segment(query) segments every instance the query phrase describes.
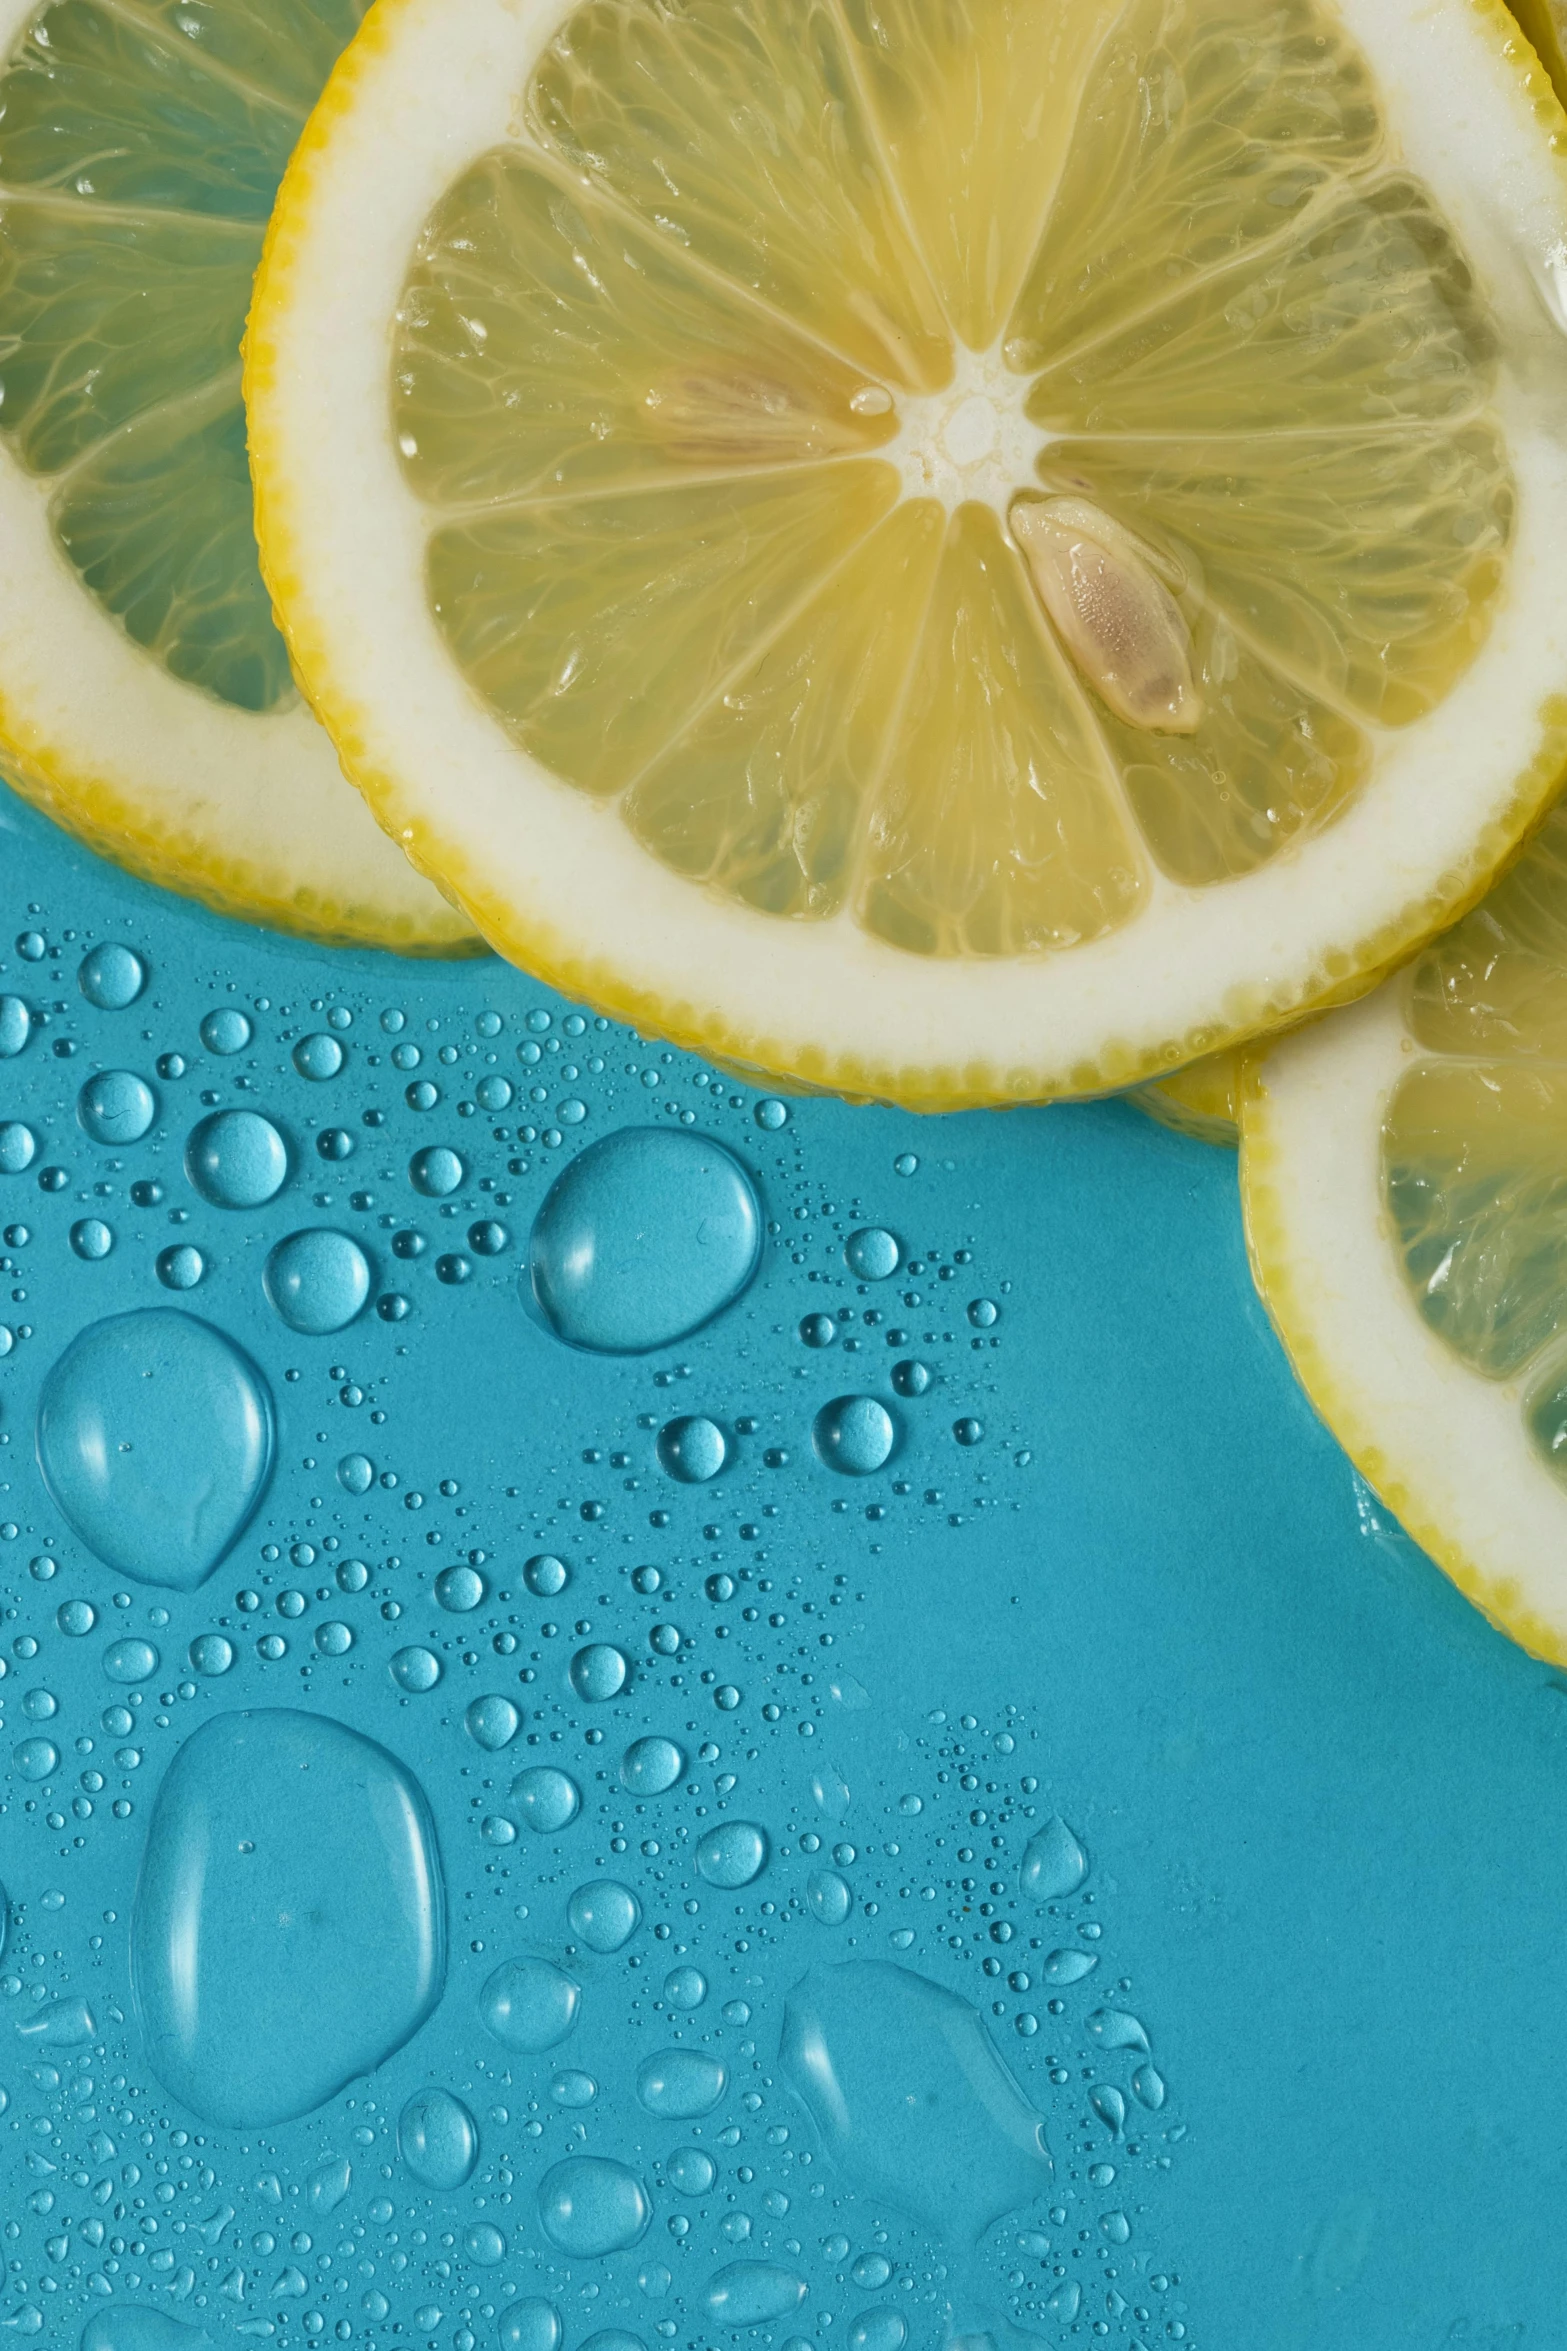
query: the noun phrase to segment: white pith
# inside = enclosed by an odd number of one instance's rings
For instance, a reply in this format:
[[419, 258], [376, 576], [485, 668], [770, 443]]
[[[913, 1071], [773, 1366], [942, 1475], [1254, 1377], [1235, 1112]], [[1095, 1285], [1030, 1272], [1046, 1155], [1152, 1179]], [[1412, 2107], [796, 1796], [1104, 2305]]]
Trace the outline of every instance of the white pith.
[[[0, 442], [0, 698], [9, 740], [0, 742], [0, 764], [49, 815], [115, 856], [121, 826], [131, 864], [173, 887], [216, 899], [232, 911], [311, 930], [320, 916], [330, 931], [388, 945], [457, 946], [472, 937], [467, 924], [385, 836], [343, 776], [330, 740], [303, 705], [268, 714], [247, 713], [175, 680], [96, 603], [56, 543], [47, 514], [53, 483], [30, 476]], [[7, 60], [39, 9], [39, 0], [0, 0], [0, 62]]]
[[[776, 1066], [806, 1071], [849, 1064], [891, 1074], [945, 1072], [976, 1092], [1018, 1097], [1139, 1074], [1162, 1048], [1200, 1045], [1309, 1000], [1359, 964], [1364, 947], [1467, 870], [1479, 836], [1504, 817], [1542, 742], [1541, 706], [1567, 682], [1567, 603], [1557, 589], [1567, 530], [1567, 403], [1558, 398], [1563, 331], [1539, 290], [1567, 250], [1567, 189], [1505, 61], [1465, 0], [1346, 0], [1342, 13], [1381, 77], [1393, 141], [1454, 223], [1501, 318], [1508, 356], [1496, 402], [1520, 491], [1508, 586], [1486, 647], [1429, 723], [1376, 736], [1377, 775], [1337, 823], [1236, 885], [1193, 891], [1149, 873], [1145, 910], [1116, 934], [1068, 952], [999, 962], [931, 960], [885, 946], [844, 913], [825, 925], [781, 922], [689, 885], [639, 849], [616, 814], [562, 784], [512, 744], [452, 663], [423, 589], [427, 516], [401, 475], [390, 423], [387, 336], [421, 224], [460, 169], [484, 150], [522, 137], [521, 93], [570, 0], [469, 0], [458, 43], [441, 0], [404, 0], [380, 40], [360, 40], [349, 94], [307, 156], [309, 219], [279, 242], [252, 399], [268, 560], [313, 686], [386, 821], [443, 873], [500, 943], [564, 941], [580, 984], [661, 1008], [671, 1030], [765, 1042]], [[1015, 377], [998, 404], [993, 359], [968, 356], [957, 399], [901, 404], [895, 458], [905, 490], [955, 503], [970, 485], [1003, 513], [1045, 436], [1024, 434]], [[962, 433], [976, 397], [996, 402], [997, 450], [965, 452]]]
[[1243, 1116], [1242, 1171], [1253, 1250], [1264, 1293], [1322, 1415], [1377, 1488], [1492, 1615], [1534, 1645], [1567, 1657], [1567, 1495], [1531, 1445], [1521, 1411], [1522, 1381], [1487, 1381], [1468, 1368], [1421, 1317], [1403, 1273], [1394, 1230], [1383, 1204], [1382, 1125], [1398, 1081], [1423, 1059], [1403, 1020], [1404, 982], [1394, 979], [1364, 1002], [1280, 1043], [1263, 1060]]
[[959, 343], [952, 383], [937, 394], [904, 397], [896, 402], [898, 436], [877, 453], [897, 464], [905, 496], [935, 498], [950, 511], [963, 502], [987, 503], [1004, 520], [1017, 491], [1038, 487], [1035, 463], [1050, 436], [1027, 420], [1023, 407], [1032, 380], [1006, 367], [998, 343], [989, 352], [975, 353]]

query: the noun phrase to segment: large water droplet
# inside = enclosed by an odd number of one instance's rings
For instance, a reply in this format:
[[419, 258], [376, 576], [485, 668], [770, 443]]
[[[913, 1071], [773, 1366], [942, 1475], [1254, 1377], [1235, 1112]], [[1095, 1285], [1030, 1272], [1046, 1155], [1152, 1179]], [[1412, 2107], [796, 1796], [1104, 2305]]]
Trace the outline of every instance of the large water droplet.
[[41, 1736], [34, 1736], [20, 1742], [13, 1752], [13, 1766], [18, 1776], [28, 1782], [37, 1783], [47, 1779], [59, 1765], [59, 1751], [51, 1741]]
[[84, 1218], [73, 1223], [69, 1231], [69, 1241], [74, 1254], [88, 1262], [100, 1262], [112, 1252], [115, 1236], [112, 1228], [100, 1218]]
[[416, 2179], [436, 2192], [451, 2193], [471, 2177], [479, 2156], [479, 2134], [474, 2118], [463, 2102], [445, 2089], [436, 2087], [419, 2092], [404, 2106], [398, 2122], [398, 2146], [403, 2162]]
[[123, 1069], [96, 1072], [79, 1090], [77, 1105], [77, 1122], [90, 1139], [107, 1146], [124, 1147], [141, 1139], [149, 1130], [156, 1115], [156, 1099], [148, 1083], [135, 1073]]
[[1089, 1867], [1087, 1855], [1064, 1819], [1056, 1814], [1028, 1841], [1020, 1870], [1020, 1888], [1025, 1895], [1040, 1905], [1069, 1896], [1085, 1882]]
[[707, 1997], [708, 1987], [706, 1978], [697, 1967], [686, 1965], [671, 1970], [664, 1982], [664, 1997], [669, 2006], [681, 2011], [692, 2011], [700, 2007]]
[[487, 1752], [499, 1752], [516, 1736], [522, 1718], [515, 1704], [504, 1694], [487, 1694], [471, 1701], [465, 1710], [464, 1723], [469, 1736]]
[[538, 2189], [538, 2214], [545, 2236], [570, 2257], [597, 2257], [628, 2248], [642, 2237], [651, 2214], [651, 2205], [643, 2184], [623, 2164], [606, 2158], [574, 2157], [557, 2164], [544, 2174]]
[[577, 1887], [567, 1903], [567, 1919], [575, 1938], [602, 1955], [620, 1950], [635, 1932], [641, 1921], [641, 1905], [634, 1891], [618, 1881], [602, 1878]]
[[96, 2036], [96, 2022], [85, 1999], [75, 1996], [51, 2000], [30, 2016], [19, 2021], [16, 2028], [19, 2037], [47, 2047], [64, 2048], [81, 2046], [91, 2042]]
[[697, 2050], [667, 2049], [647, 2057], [637, 2071], [637, 2095], [645, 2110], [663, 2120], [689, 2120], [709, 2114], [722, 2098], [727, 2084], [726, 2068], [718, 2059]]
[[0, 1176], [23, 1173], [35, 1157], [37, 1146], [37, 1139], [32, 1129], [20, 1120], [0, 1121]]
[[733, 1819], [709, 1830], [698, 1842], [695, 1855], [697, 1871], [709, 1883], [725, 1890], [736, 1890], [752, 1882], [766, 1864], [769, 1848], [765, 1830], [753, 1823]]
[[1098, 1964], [1097, 1956], [1077, 1949], [1064, 1948], [1053, 1951], [1047, 1956], [1041, 1971], [1044, 1980], [1053, 1985], [1069, 1985], [1079, 1981], [1091, 1972]]
[[569, 1345], [599, 1353], [643, 1353], [671, 1344], [706, 1324], [741, 1295], [756, 1271], [763, 1233], [759, 1202], [747, 1171], [722, 1145], [693, 1133], [628, 1127], [589, 1146], [556, 1178], [534, 1221], [523, 1279], [545, 1324]]
[[897, 1428], [886, 1408], [874, 1396], [856, 1395], [836, 1398], [820, 1409], [813, 1424], [813, 1445], [823, 1464], [844, 1474], [858, 1476], [871, 1474], [885, 1465], [894, 1450]]
[[1150, 2045], [1146, 2029], [1136, 2017], [1128, 2012], [1105, 2008], [1095, 2012], [1087, 2018], [1087, 2029], [1096, 2041], [1109, 2050], [1131, 2049], [1147, 2053]]
[[444, 1570], [434, 1579], [434, 1594], [440, 1607], [450, 1613], [468, 1613], [482, 1604], [487, 1594], [485, 1578], [478, 1569], [470, 1565], [455, 1565]]
[[187, 1176], [198, 1193], [212, 1205], [229, 1209], [252, 1209], [268, 1203], [281, 1189], [289, 1173], [289, 1154], [282, 1135], [270, 1119], [251, 1109], [219, 1111], [197, 1123], [187, 1141], [184, 1158]]
[[902, 1258], [901, 1244], [891, 1231], [877, 1227], [861, 1227], [852, 1232], [845, 1245], [844, 1256], [847, 1267], [862, 1281], [880, 1281], [888, 1278], [897, 1271]]
[[157, 1672], [160, 1661], [159, 1651], [151, 1642], [143, 1638], [132, 1636], [113, 1642], [103, 1656], [103, 1671], [110, 1681], [129, 1685], [145, 1681]]
[[422, 1790], [403, 1766], [382, 1748], [328, 1717], [281, 1709], [224, 1714], [194, 1732], [174, 1757], [160, 1788], [141, 1864], [132, 1923], [132, 1974], [148, 2059], [166, 2089], [209, 2123], [261, 2129], [306, 2114], [400, 2047], [432, 2011], [441, 1991], [445, 1961], [445, 1905], [434, 1828]]
[[213, 2351], [213, 2339], [203, 2327], [176, 2319], [169, 2314], [143, 2305], [117, 2304], [114, 2308], [97, 2312], [89, 2319], [80, 2338], [79, 2351]]
[[191, 1667], [203, 1676], [215, 1677], [229, 1671], [233, 1664], [235, 1652], [232, 1644], [223, 1634], [209, 1633], [197, 1637], [191, 1642], [188, 1653]]
[[1138, 2067], [1132, 2077], [1133, 2093], [1145, 2107], [1152, 2111], [1158, 2111], [1164, 2106], [1166, 2095], [1166, 2086], [1163, 2078], [1152, 2064], [1148, 2063]]
[[563, 1829], [576, 1817], [581, 1801], [580, 1791], [576, 1783], [567, 1773], [555, 1766], [534, 1766], [518, 1775], [511, 1785], [510, 1801], [520, 1823], [542, 1834], [551, 1834]]
[[807, 1903], [814, 1917], [823, 1924], [836, 1927], [846, 1922], [853, 1907], [852, 1889], [836, 1871], [823, 1870], [813, 1873], [807, 1884]]
[[139, 996], [146, 982], [147, 969], [142, 957], [129, 947], [116, 942], [103, 942], [88, 951], [78, 967], [77, 980], [79, 989], [86, 1001], [99, 1009], [116, 1011], [128, 1008]]
[[253, 1033], [253, 1025], [247, 1014], [235, 1007], [219, 1007], [208, 1012], [200, 1021], [199, 1030], [202, 1042], [208, 1051], [219, 1057], [229, 1057], [243, 1050], [250, 1043]]
[[505, 2257], [507, 2248], [505, 2239], [500, 2230], [487, 2221], [470, 2224], [464, 2234], [464, 2248], [470, 2260], [480, 2267], [497, 2266]]
[[517, 2301], [501, 2314], [499, 2322], [499, 2351], [560, 2351], [563, 2335], [562, 2323], [558, 2312], [553, 2305], [542, 2299], [531, 2298]]
[[466, 1171], [464, 1162], [456, 1151], [445, 1145], [431, 1145], [414, 1152], [409, 1164], [409, 1177], [414, 1189], [427, 1197], [444, 1198], [458, 1190], [463, 1182]]
[[657, 1457], [666, 1473], [683, 1483], [705, 1483], [718, 1475], [728, 1462], [729, 1441], [721, 1426], [705, 1416], [682, 1416], [665, 1424], [657, 1438]]
[[398, 1687], [411, 1694], [426, 1694], [440, 1682], [443, 1670], [440, 1659], [431, 1651], [419, 1646], [411, 1646], [396, 1651], [389, 1661], [389, 1673]]
[[570, 1572], [563, 1561], [554, 1555], [542, 1554], [530, 1558], [525, 1564], [523, 1572], [525, 1582], [529, 1590], [537, 1597], [554, 1597], [564, 1590], [570, 1579]]
[[848, 2337], [849, 2351], [901, 2351], [907, 2335], [907, 2324], [901, 2313], [891, 2308], [883, 2307], [860, 2313], [850, 2326]]
[[577, 2018], [581, 1997], [580, 1985], [557, 1964], [538, 1956], [527, 1956], [504, 1963], [486, 1981], [479, 1995], [479, 2014], [487, 2030], [504, 2046], [518, 2052], [538, 2053], [556, 2046], [569, 2035]]
[[318, 1336], [342, 1330], [358, 1316], [369, 1298], [372, 1267], [363, 1249], [351, 1235], [325, 1228], [299, 1231], [277, 1243], [268, 1256], [263, 1275], [263, 1287], [269, 1302], [284, 1323], [300, 1334]]
[[607, 1643], [593, 1643], [577, 1651], [572, 1658], [568, 1676], [578, 1697], [588, 1703], [603, 1703], [619, 1695], [626, 1687], [630, 1674], [630, 1660], [619, 1648]]
[[47, 1489], [78, 1535], [107, 1565], [149, 1583], [188, 1591], [200, 1583], [240, 1535], [260, 1499], [274, 1458], [271, 1400], [258, 1371], [227, 1338], [203, 1321], [170, 1309], [145, 1309], [99, 1321], [77, 1336], [45, 1377], [38, 1405], [36, 1448]]
[[655, 1796], [665, 1793], [677, 1784], [685, 1769], [685, 1757], [682, 1750], [673, 1740], [660, 1736], [649, 1736], [635, 1741], [627, 1748], [620, 1767], [622, 1781], [629, 1790], [640, 1796]]
[[328, 2160], [311, 2173], [306, 2184], [308, 2200], [313, 2210], [324, 2215], [336, 2209], [348, 2195], [352, 2182], [352, 2170], [348, 2159], [339, 2157]]
[[806, 2281], [787, 2269], [765, 2262], [735, 2262], [720, 2269], [709, 2280], [702, 2296], [707, 2313], [717, 2324], [728, 2327], [753, 2327], [775, 2322], [793, 2314], [807, 2297]]
[[833, 1764], [825, 1763], [811, 1775], [810, 1786], [814, 1801], [826, 1817], [835, 1821], [842, 1820], [851, 1806], [851, 1791], [841, 1772]]
[[328, 1032], [319, 1032], [302, 1037], [293, 1047], [291, 1059], [297, 1072], [308, 1080], [322, 1082], [334, 1078], [341, 1072], [346, 1058], [345, 1049], [337, 1037]]
[[785, 2071], [814, 2117], [832, 2162], [857, 2190], [914, 2218], [943, 2237], [973, 2245], [995, 2221], [1039, 2195], [1053, 2176], [1042, 2124], [997, 2054], [977, 2011], [955, 1992], [893, 1964], [864, 1960], [811, 1970], [792, 1990], [786, 2003], [780, 2054]]
[[0, 1058], [11, 1058], [21, 1053], [28, 1041], [32, 1026], [31, 1011], [24, 999], [10, 994], [0, 994]]
[[706, 2194], [711, 2188], [716, 2177], [716, 2166], [712, 2158], [702, 2149], [685, 2146], [675, 2149], [667, 2160], [666, 2171], [670, 2182], [680, 2194], [696, 2197]]

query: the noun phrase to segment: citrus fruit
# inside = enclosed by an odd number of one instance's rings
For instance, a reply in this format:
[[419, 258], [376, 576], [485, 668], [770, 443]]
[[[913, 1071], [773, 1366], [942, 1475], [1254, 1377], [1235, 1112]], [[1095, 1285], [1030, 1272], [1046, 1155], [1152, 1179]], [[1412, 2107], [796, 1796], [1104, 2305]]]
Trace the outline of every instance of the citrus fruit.
[[1507, 0], [1511, 9], [1545, 67], [1559, 97], [1567, 99], [1567, 0]]
[[1473, 897], [1552, 792], [1567, 756], [1567, 417], [1554, 269], [1567, 245], [1567, 129], [1535, 59], [1491, 0], [745, 0], [383, 0], [340, 62], [285, 177], [258, 280], [246, 364], [262, 563], [303, 685], [384, 824], [513, 959], [645, 1028], [743, 1065], [929, 1109], [1123, 1086], [1289, 1016], [1413, 946]]
[[1261, 1292], [1311, 1398], [1371, 1484], [1430, 1553], [1495, 1622], [1536, 1653], [1567, 1663], [1567, 802], [1483, 903], [1366, 1001], [1279, 1042], [1248, 1066], [1242, 1101], [1242, 1173], [1250, 1245]]
[[227, 910], [315, 934], [437, 952], [472, 942], [471, 927], [375, 827], [298, 694], [255, 562], [238, 345], [271, 198], [298, 129], [362, 10], [356, 0], [0, 0], [0, 765], [27, 796], [111, 858]]
[[1238, 1143], [1238, 1092], [1242, 1060], [1241, 1050], [1232, 1048], [1190, 1062], [1169, 1076], [1130, 1090], [1129, 1099], [1156, 1121], [1190, 1137], [1226, 1148]]

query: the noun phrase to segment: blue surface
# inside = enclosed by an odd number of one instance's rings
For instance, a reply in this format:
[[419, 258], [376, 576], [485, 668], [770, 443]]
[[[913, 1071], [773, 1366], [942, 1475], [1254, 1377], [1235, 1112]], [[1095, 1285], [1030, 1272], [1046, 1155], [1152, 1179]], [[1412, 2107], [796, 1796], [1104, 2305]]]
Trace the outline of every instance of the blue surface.
[[[0, 2182], [9, 2267], [0, 2321], [71, 2350], [199, 2345], [128, 2315], [157, 2309], [224, 2342], [497, 2345], [506, 2308], [539, 2297], [560, 2309], [566, 2351], [605, 2331], [647, 2345], [815, 2344], [934, 2351], [976, 2303], [1041, 2342], [1285, 2351], [1492, 2351], [1562, 2340], [1566, 1692], [1492, 1632], [1372, 1507], [1300, 1396], [1249, 1289], [1230, 1160], [1111, 1105], [932, 1121], [804, 1099], [770, 1127], [758, 1094], [570, 1010], [507, 968], [320, 953], [229, 925], [126, 881], [0, 799], [0, 986], [49, 1018], [0, 1070], [0, 1116], [37, 1136], [30, 1165], [0, 1179], [2, 1250], [0, 1518], [8, 1944], [0, 1964]], [[390, 1752], [429, 1799], [449, 1910], [445, 1986], [432, 2016], [370, 2077], [274, 2131], [228, 2130], [179, 2105], [152, 2070], [129, 1980], [132, 1901], [158, 1787], [184, 1739], [230, 1709], [327, 1714]], [[157, 1589], [97, 1561], [48, 1498], [32, 1450], [43, 1376], [86, 1325], [147, 1306], [200, 1315], [258, 1367], [278, 1422], [271, 1482], [234, 1548], [195, 1590]], [[709, 1327], [654, 1356], [600, 1358], [563, 1347], [521, 1309], [517, 1280], [534, 1211], [575, 1151], [620, 1127], [684, 1122], [737, 1154], [770, 1222], [753, 1286]], [[851, 2022], [865, 1963], [911, 1970], [910, 2014], [944, 2013], [931, 1984], [971, 2004], [1014, 2083], [993, 2113], [1042, 2115], [1055, 2180], [967, 2254], [932, 2231], [945, 2165], [1026, 2176], [1014, 2153], [987, 2156], [979, 2058], [954, 2088], [957, 2037], [865, 2027], [900, 2118], [882, 2153], [912, 2175], [904, 2218], [872, 2162], [838, 2160], [779, 2053], [789, 1997]], [[353, 1233], [372, 1261], [372, 1305], [346, 1329], [318, 1338], [287, 1327], [262, 1278], [279, 1241], [316, 1227]], [[288, 1144], [289, 1180], [254, 1211], [204, 1200], [181, 1162], [197, 1120], [231, 1107], [263, 1111]], [[557, 2046], [519, 2051], [483, 2026], [480, 1993], [506, 1961], [559, 1966], [582, 1995]], [[816, 1414], [841, 1396], [877, 1398], [898, 1431], [886, 1469], [847, 1477], [812, 1447]], [[75, 1113], [86, 1080], [122, 1068], [152, 1087], [158, 1115], [135, 1144], [94, 1141]], [[719, 2061], [725, 2090], [706, 2117], [680, 2122], [638, 2098], [680, 2049]], [[481, 2144], [471, 2178], [445, 2190], [397, 2152], [451, 2127], [437, 2090], [472, 2114]], [[592, 2203], [651, 2218], [624, 2251], [563, 2251], [563, 2175]], [[135, 947], [150, 976], [129, 1008], [89, 1004], [77, 967], [103, 941]], [[1060, 1816], [1090, 1856], [1082, 1889], [1040, 1906], [1060, 1857], [1022, 1883], [1024, 1848]], [[558, 1835], [529, 1829], [511, 1784], [538, 1767], [566, 1772], [582, 1806]], [[860, 1224], [890, 1229], [921, 1268], [860, 1285], [843, 1247]], [[620, 1778], [623, 1750], [648, 1735], [676, 1740], [688, 1769], [665, 1793]], [[766, 1863], [744, 1886], [698, 1862], [713, 1829], [759, 1829]], [[712, 1420], [728, 1462], [707, 1484], [668, 1473], [701, 1453], [658, 1436], [675, 1419]], [[617, 1950], [593, 1947], [605, 1880], [633, 1890], [641, 1921]], [[475, 1699], [509, 1695], [522, 1727], [501, 1752], [464, 1727]], [[463, 1614], [436, 1602], [434, 1578], [479, 1551], [485, 1597]], [[433, 1146], [463, 1160], [456, 1193], [420, 1191], [408, 1171]], [[202, 1044], [203, 1016], [242, 1007], [254, 1033], [237, 1053]], [[586, 1647], [630, 1661], [620, 1695], [592, 1699]], [[207, 1261], [194, 1289], [166, 1288], [155, 1262], [185, 1244]], [[124, 1681], [132, 1639], [160, 1653], [150, 1679]], [[538, 1553], [567, 1562], [564, 1592], [522, 1566]], [[69, 1234], [91, 1219], [114, 1235], [95, 1260]], [[1144, 2064], [1168, 2087], [1155, 2112], [1131, 2088]], [[501, 1111], [476, 1107], [486, 1075], [518, 1090]], [[827, 1313], [836, 1338], [807, 1346], [801, 1321]]]

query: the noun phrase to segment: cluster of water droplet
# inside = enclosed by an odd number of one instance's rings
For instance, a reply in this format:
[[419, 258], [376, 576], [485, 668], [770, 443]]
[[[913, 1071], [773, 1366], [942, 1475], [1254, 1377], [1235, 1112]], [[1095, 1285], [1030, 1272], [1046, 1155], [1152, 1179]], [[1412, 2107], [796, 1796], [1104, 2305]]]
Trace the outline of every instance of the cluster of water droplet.
[[[893, 1572], [889, 1546], [1015, 1503], [1032, 1448], [998, 1373], [1010, 1288], [933, 1209], [903, 1120], [873, 1198], [825, 1189], [811, 1137], [848, 1112], [761, 1095], [486, 967], [399, 981], [256, 944], [234, 990], [189, 916], [148, 914], [137, 941], [75, 939], [38, 905], [0, 972], [0, 1694], [13, 1932], [0, 1962], [0, 2176], [20, 2183], [5, 2326], [92, 2351], [200, 2351], [203, 2341], [448, 2343], [454, 2351], [642, 2351], [687, 2336], [892, 2351], [962, 2333], [1083, 2324], [1123, 2344], [1185, 2333], [1180, 2279], [1160, 2267], [1146, 2213], [1179, 2132], [1080, 1838], [1058, 1815], [1020, 1717], [907, 1724], [855, 1641], [868, 1578]], [[940, 2100], [944, 2128], [900, 2138], [902, 2106]]]

